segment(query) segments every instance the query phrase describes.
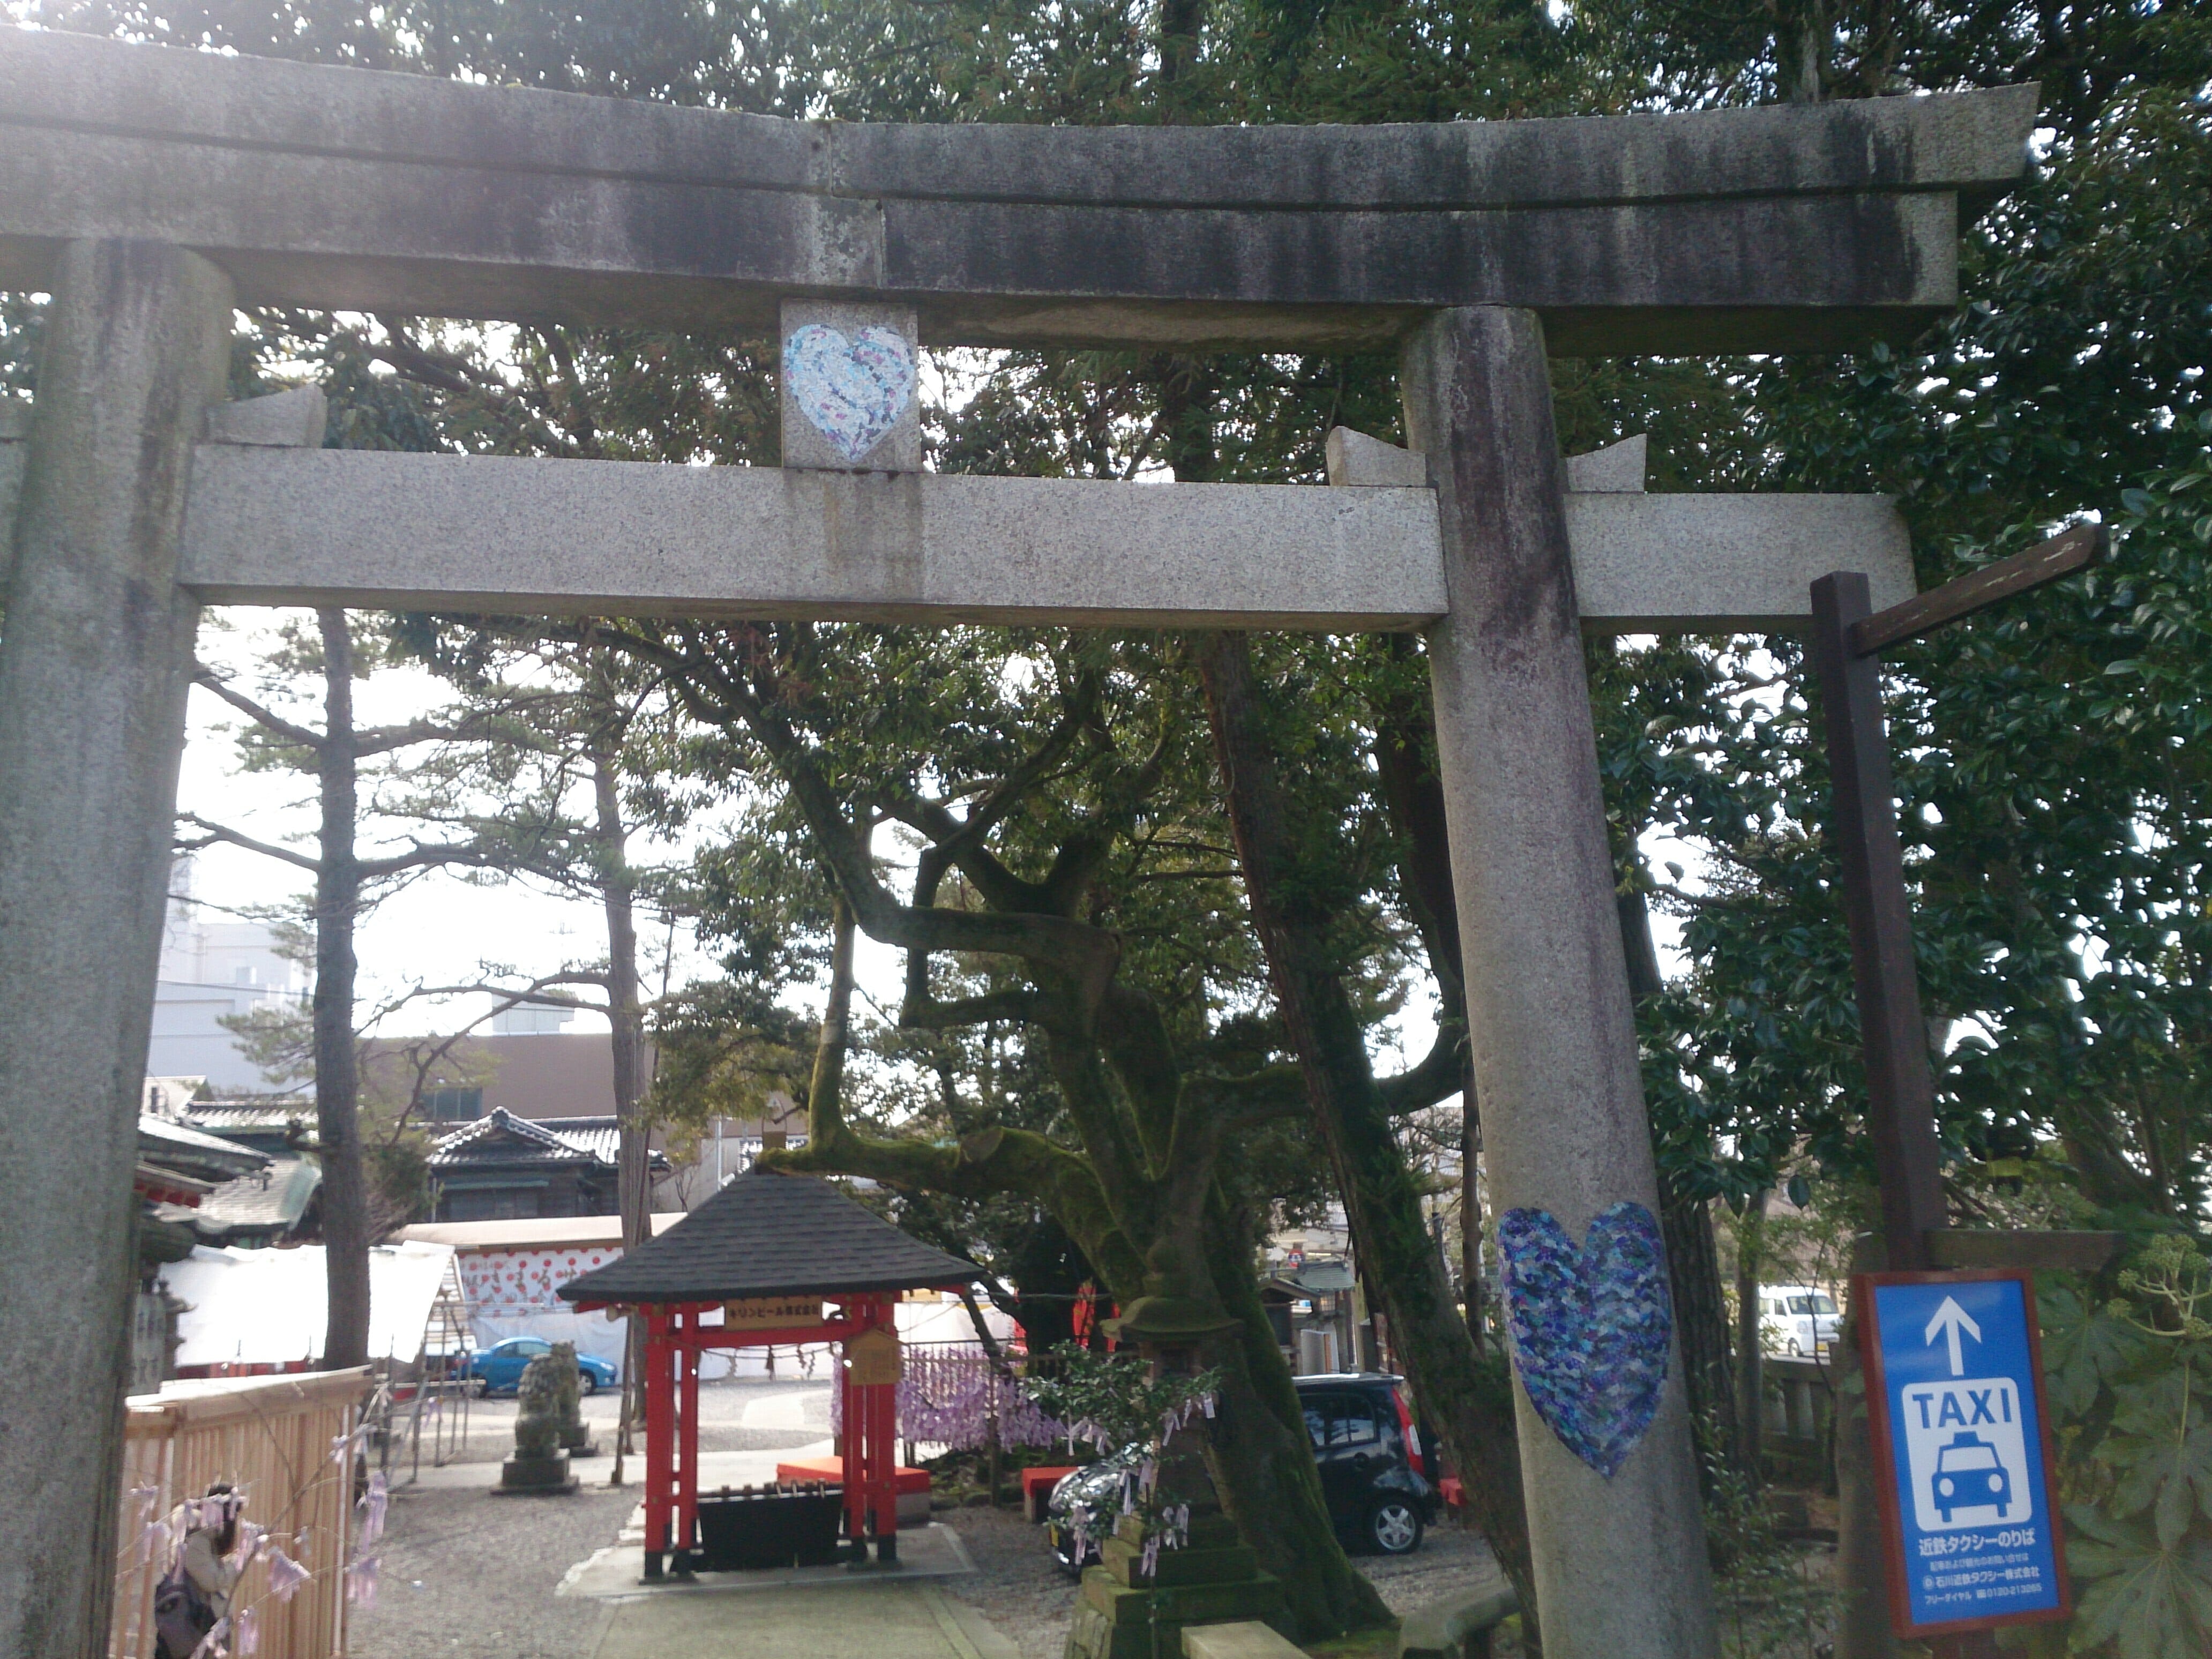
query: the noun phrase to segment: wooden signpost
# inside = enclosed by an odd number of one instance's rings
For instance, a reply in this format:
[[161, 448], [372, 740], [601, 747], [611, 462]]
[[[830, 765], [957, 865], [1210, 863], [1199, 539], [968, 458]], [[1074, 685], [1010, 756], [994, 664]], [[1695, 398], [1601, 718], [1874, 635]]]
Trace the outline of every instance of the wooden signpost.
[[[1878, 612], [1871, 612], [1864, 575], [1835, 572], [1814, 582], [1810, 653], [1821, 691], [1833, 799], [1830, 830], [1837, 842], [1868, 1082], [1868, 1118], [1880, 1186], [1884, 1255], [1890, 1273], [1912, 1279], [1943, 1268], [2095, 1270], [2118, 1252], [2121, 1236], [2110, 1232], [1954, 1231], [1947, 1224], [1926, 1024], [1921, 1009], [1887, 739], [1881, 708], [1878, 656], [1882, 650], [2094, 565], [2109, 547], [2103, 526], [2084, 524], [2029, 550]], [[1844, 1512], [1838, 1574], [1850, 1597], [1838, 1636], [1837, 1659], [1882, 1659], [1893, 1650], [1874, 1609], [1887, 1609], [1888, 1633], [1934, 1638], [1947, 1659], [1975, 1659], [1993, 1652], [1988, 1631], [2020, 1617], [2008, 1612], [1932, 1622], [1921, 1617], [1903, 1588], [1914, 1581], [1908, 1550], [1925, 1540], [1905, 1534], [1887, 1402], [1874, 1397], [1884, 1370], [1871, 1352], [1869, 1396], [1838, 1425], [1837, 1455]], [[1860, 1304], [1878, 1280], [1854, 1280], [1854, 1319], [1863, 1346], [1877, 1326]], [[1853, 1510], [1871, 1499], [1880, 1511], [1881, 1538], [1878, 1554], [1866, 1522], [1855, 1528]], [[2033, 1303], [2023, 1304], [2033, 1351]], [[1847, 1370], [1857, 1357], [1838, 1355]]]
[[[1878, 655], [1885, 648], [1973, 615], [1990, 605], [2087, 568], [2105, 556], [2108, 539], [2103, 526], [2083, 524], [2028, 550], [1870, 615], [1866, 577], [1856, 573], [1832, 573], [1812, 584], [1811, 654], [1821, 691], [1833, 800], [1831, 829], [1837, 843], [1866, 1064], [1869, 1125], [1880, 1182], [1887, 1266], [1894, 1272], [1992, 1264], [1986, 1244], [1961, 1259], [1949, 1249], [1925, 1024], [1921, 1007], [1886, 728], [1881, 709]], [[2100, 1265], [2118, 1245], [2118, 1234], [2014, 1232], [2003, 1235], [2008, 1265], [2075, 1269]]]

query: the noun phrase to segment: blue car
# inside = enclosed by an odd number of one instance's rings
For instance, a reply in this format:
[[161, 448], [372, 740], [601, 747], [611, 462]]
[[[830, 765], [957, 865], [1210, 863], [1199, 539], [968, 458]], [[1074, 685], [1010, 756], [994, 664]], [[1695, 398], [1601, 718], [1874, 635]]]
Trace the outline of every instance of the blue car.
[[[550, 1352], [552, 1345], [544, 1339], [525, 1336], [507, 1339], [471, 1355], [464, 1375], [482, 1380], [486, 1394], [516, 1392], [524, 1370], [531, 1359]], [[613, 1387], [618, 1379], [617, 1368], [601, 1358], [581, 1353], [577, 1356], [582, 1395], [590, 1395], [601, 1387]]]

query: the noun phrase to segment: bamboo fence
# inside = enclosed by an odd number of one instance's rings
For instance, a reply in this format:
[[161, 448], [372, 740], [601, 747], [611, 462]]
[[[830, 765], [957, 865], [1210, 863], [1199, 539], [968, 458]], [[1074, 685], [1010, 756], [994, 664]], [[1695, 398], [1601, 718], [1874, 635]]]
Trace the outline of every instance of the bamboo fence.
[[[108, 1659], [155, 1659], [154, 1594], [170, 1564], [177, 1506], [222, 1480], [246, 1496], [240, 1518], [267, 1530], [270, 1541], [309, 1575], [283, 1600], [271, 1591], [270, 1550], [257, 1551], [239, 1579], [231, 1603], [233, 1619], [251, 1607], [252, 1643], [258, 1659], [342, 1659], [345, 1648], [346, 1577], [353, 1529], [355, 1440], [360, 1407], [371, 1383], [366, 1368], [334, 1372], [175, 1382], [128, 1401], [117, 1574]], [[239, 1653], [245, 1646], [234, 1634], [223, 1650]]]

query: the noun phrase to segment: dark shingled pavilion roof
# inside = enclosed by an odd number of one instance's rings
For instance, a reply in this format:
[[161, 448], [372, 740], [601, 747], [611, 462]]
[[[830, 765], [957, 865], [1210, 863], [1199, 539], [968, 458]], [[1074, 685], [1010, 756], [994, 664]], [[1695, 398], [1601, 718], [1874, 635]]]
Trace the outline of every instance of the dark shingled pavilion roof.
[[880, 1218], [825, 1180], [751, 1170], [736, 1177], [689, 1215], [621, 1258], [561, 1285], [556, 1293], [568, 1301], [617, 1304], [710, 1301], [778, 1294], [838, 1294], [965, 1285], [979, 1275], [975, 1265], [921, 1243]]

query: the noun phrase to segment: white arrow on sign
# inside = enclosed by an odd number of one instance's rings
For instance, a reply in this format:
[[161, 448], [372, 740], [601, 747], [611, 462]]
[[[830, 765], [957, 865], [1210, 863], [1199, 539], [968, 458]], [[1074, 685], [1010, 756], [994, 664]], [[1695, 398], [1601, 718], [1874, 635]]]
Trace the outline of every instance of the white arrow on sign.
[[1954, 1297], [1946, 1296], [1924, 1331], [1924, 1343], [1934, 1344], [1940, 1330], [1948, 1337], [1949, 1363], [1953, 1376], [1963, 1376], [1964, 1368], [1960, 1337], [1962, 1328], [1978, 1342], [1984, 1340], [1978, 1323], [1960, 1308]]

